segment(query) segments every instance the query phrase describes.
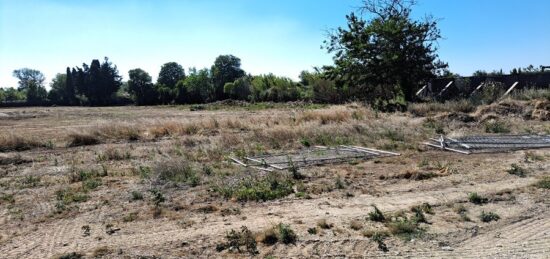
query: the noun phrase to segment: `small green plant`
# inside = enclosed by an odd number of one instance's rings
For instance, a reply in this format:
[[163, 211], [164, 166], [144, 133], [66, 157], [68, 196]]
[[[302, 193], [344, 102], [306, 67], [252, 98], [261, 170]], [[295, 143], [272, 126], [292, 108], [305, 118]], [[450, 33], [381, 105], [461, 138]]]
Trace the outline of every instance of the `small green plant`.
[[386, 219], [383, 213], [378, 209], [376, 205], [372, 205], [374, 209], [374, 210], [368, 213], [368, 219], [372, 221], [378, 222], [382, 222]]
[[85, 225], [80, 228], [83, 230], [83, 236], [85, 237], [90, 236], [91, 229], [89, 225]]
[[461, 204], [454, 207], [454, 211], [460, 216], [462, 221], [467, 221], [467, 222], [471, 221], [467, 214], [468, 210], [467, 209], [464, 205]]
[[543, 189], [550, 189], [550, 176], [547, 176], [540, 180], [535, 184], [535, 186]]
[[413, 207], [412, 211], [415, 213], [412, 219], [414, 222], [419, 223], [428, 223], [428, 222], [423, 211], [421, 207]]
[[294, 163], [290, 157], [288, 155], [289, 167], [289, 171], [292, 173], [293, 179], [298, 180], [304, 179], [304, 176], [300, 173], [298, 168]]
[[58, 257], [56, 258], [61, 259], [79, 259], [84, 258], [84, 255], [79, 253], [74, 252], [70, 252], [72, 253], [65, 254]]
[[82, 182], [82, 187], [84, 191], [94, 190], [95, 189], [102, 185], [102, 183], [101, 179], [95, 178], [91, 178], [93, 179], [88, 179]]
[[389, 250], [384, 242], [384, 239], [388, 236], [383, 233], [377, 231], [372, 235], [371, 239], [377, 243], [379, 249], [383, 251], [384, 252], [388, 252]]
[[150, 191], [153, 196], [152, 200], [155, 207], [159, 207], [165, 200], [165, 198], [161, 191], [157, 189], [151, 189]]
[[507, 170], [508, 173], [514, 175], [521, 177], [525, 177], [527, 174], [527, 169], [525, 169], [516, 164], [512, 164], [510, 169]]
[[488, 212], [482, 211], [480, 215], [480, 218], [482, 222], [486, 222], [497, 221], [500, 219], [500, 216], [495, 213], [491, 212]]
[[14, 195], [12, 194], [3, 194], [0, 196], [0, 200], [7, 203], [14, 203], [15, 201]]
[[335, 181], [335, 188], [338, 189], [345, 189], [345, 184], [343, 180], [342, 180], [340, 176], [338, 176]]
[[404, 238], [409, 240], [418, 235], [422, 234], [424, 230], [420, 228], [418, 223], [414, 217], [410, 219], [403, 215], [398, 217], [394, 220], [386, 224], [390, 233], [394, 235], [397, 235]]
[[295, 243], [297, 239], [297, 235], [295, 233], [290, 227], [290, 225], [279, 223], [277, 226], [278, 231], [279, 235], [279, 239], [280, 239], [282, 243], [287, 244], [293, 244]]
[[311, 227], [313, 228], [308, 228], [307, 232], [312, 235], [316, 235], [318, 232], [316, 227]]
[[143, 200], [143, 194], [140, 192], [135, 190], [131, 192], [131, 201], [142, 200]]
[[473, 192], [468, 194], [468, 200], [472, 203], [479, 205], [483, 204], [488, 202], [488, 199], [483, 197], [475, 192]]
[[135, 212], [131, 212], [133, 213], [130, 213], [123, 217], [123, 222], [131, 222], [137, 219], [138, 214]]
[[310, 140], [307, 138], [302, 138], [300, 141], [301, 144], [305, 147], [310, 147], [311, 145]]
[[216, 250], [220, 252], [226, 249], [228, 249], [232, 251], [237, 250], [235, 251], [241, 252], [241, 247], [245, 247], [246, 250], [249, 254], [254, 255], [258, 254], [257, 243], [252, 233], [246, 226], [242, 226], [240, 232], [233, 229], [231, 231], [227, 232], [225, 238], [227, 242], [216, 245]]
[[490, 121], [485, 123], [485, 132], [488, 133], [510, 133], [510, 126], [507, 124], [503, 122], [499, 121]]

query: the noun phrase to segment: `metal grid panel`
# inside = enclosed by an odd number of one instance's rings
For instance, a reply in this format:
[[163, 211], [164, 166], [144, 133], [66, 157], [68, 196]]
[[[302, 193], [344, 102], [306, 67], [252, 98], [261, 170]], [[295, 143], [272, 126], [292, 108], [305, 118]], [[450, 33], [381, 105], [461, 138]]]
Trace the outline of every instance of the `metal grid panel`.
[[525, 149], [550, 148], [550, 135], [488, 135], [484, 136], [466, 136], [454, 139], [441, 136], [437, 139], [430, 139], [430, 142], [424, 143], [429, 146], [436, 147], [448, 150], [462, 153], [485, 152], [495, 152], [512, 150]]
[[270, 168], [281, 170], [286, 170], [292, 167], [306, 167], [327, 164], [340, 163], [374, 158], [376, 157], [395, 156], [400, 154], [387, 151], [373, 149], [355, 146], [345, 146], [331, 147], [317, 146], [312, 148], [300, 150], [293, 152], [286, 153], [268, 154], [251, 157], [245, 157], [245, 163], [235, 158], [230, 158], [236, 163], [245, 166], [249, 166], [260, 169], [261, 168], [265, 169]]

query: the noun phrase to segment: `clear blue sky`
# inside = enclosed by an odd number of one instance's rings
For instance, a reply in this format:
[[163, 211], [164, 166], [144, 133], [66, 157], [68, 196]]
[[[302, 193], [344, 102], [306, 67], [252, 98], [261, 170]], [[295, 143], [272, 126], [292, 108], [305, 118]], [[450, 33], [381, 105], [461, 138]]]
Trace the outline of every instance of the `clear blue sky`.
[[[118, 67], [125, 80], [129, 69], [140, 67], [149, 72], [155, 80], [162, 63], [176, 61], [186, 68], [194, 66], [199, 68], [211, 66], [216, 56], [223, 54], [232, 54], [241, 58], [243, 68], [251, 74], [272, 73], [296, 79], [300, 71], [331, 63], [331, 56], [319, 48], [326, 37], [326, 30], [345, 25], [345, 15], [355, 10], [361, 1], [353, 0], [154, 0], [0, 0], [0, 86], [16, 86], [17, 80], [12, 77], [12, 70], [24, 67], [38, 69], [46, 75], [49, 82], [56, 73], [63, 73], [67, 66], [80, 66], [83, 62], [90, 63], [93, 58], [109, 57]], [[512, 67], [520, 66], [550, 64], [550, 0], [420, 0], [413, 14], [419, 17], [428, 12], [441, 19], [440, 28], [444, 39], [439, 42], [441, 59], [449, 63], [451, 71], [467, 75], [478, 69], [490, 70], [503, 68], [507, 73]]]

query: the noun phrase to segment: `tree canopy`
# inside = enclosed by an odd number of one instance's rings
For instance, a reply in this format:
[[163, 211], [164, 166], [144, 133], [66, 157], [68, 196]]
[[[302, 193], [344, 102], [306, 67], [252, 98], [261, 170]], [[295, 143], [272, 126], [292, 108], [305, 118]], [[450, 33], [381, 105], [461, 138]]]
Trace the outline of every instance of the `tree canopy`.
[[229, 96], [224, 95], [224, 87], [226, 83], [233, 82], [239, 78], [245, 76], [245, 71], [241, 69], [241, 61], [239, 58], [232, 55], [221, 55], [216, 58], [211, 69], [213, 83], [215, 88], [215, 98], [219, 100], [225, 99]]
[[137, 68], [129, 71], [128, 91], [134, 98], [136, 104], [141, 105], [155, 104], [157, 98], [157, 94], [155, 91], [151, 76], [148, 73], [141, 69]]
[[331, 79], [335, 79], [357, 90], [357, 97], [381, 108], [389, 104], [389, 100], [395, 101], [402, 99], [409, 101], [414, 99], [414, 93], [422, 83], [436, 76], [438, 70], [446, 67], [448, 65], [439, 61], [435, 44], [441, 36], [435, 19], [428, 17], [423, 20], [412, 20], [411, 14], [414, 1], [400, 0], [365, 0], [360, 11], [367, 14], [371, 17], [367, 21], [353, 13], [346, 16], [348, 24], [345, 28], [340, 27], [330, 35], [325, 44], [327, 51], [334, 54], [334, 66], [324, 67]]
[[157, 81], [158, 84], [165, 86], [171, 89], [174, 89], [178, 81], [185, 79], [185, 72], [182, 66], [179, 64], [175, 62], [169, 62], [162, 65]]

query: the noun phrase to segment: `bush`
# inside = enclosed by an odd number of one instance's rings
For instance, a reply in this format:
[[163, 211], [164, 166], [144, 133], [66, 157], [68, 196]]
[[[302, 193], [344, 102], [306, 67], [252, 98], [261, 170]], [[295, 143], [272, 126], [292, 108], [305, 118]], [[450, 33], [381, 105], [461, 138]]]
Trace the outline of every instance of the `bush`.
[[297, 239], [297, 235], [295, 233], [290, 227], [289, 225], [284, 225], [286, 224], [279, 223], [277, 226], [278, 231], [279, 235], [279, 239], [280, 239], [282, 243], [287, 244], [293, 244], [295, 243]]
[[509, 133], [511, 132], [510, 127], [509, 125], [503, 122], [494, 120], [496, 121], [489, 121], [485, 123], [485, 132], [488, 133]]
[[21, 151], [28, 150], [33, 148], [44, 147], [46, 146], [46, 144], [37, 140], [33, 138], [18, 136], [20, 135], [8, 134], [0, 134], [0, 152], [15, 151]]
[[385, 221], [385, 217], [381, 211], [374, 205], [373, 204], [374, 211], [369, 212], [368, 215], [369, 220], [377, 222], [381, 222]]
[[486, 222], [497, 221], [500, 219], [500, 216], [495, 213], [491, 212], [488, 212], [482, 211], [480, 215], [480, 218], [482, 222]]
[[514, 175], [521, 177], [525, 177], [528, 171], [525, 169], [516, 164], [512, 164], [510, 169], [507, 170], [508, 173]]
[[550, 189], [550, 176], [548, 177], [546, 177], [538, 181], [535, 185], [536, 186], [543, 189]]
[[192, 167], [188, 161], [181, 159], [172, 159], [156, 163], [153, 167], [152, 170], [158, 177], [159, 180], [164, 181], [168, 181], [178, 183], [187, 183], [192, 186], [196, 186], [199, 184], [200, 180], [199, 176]]
[[225, 184], [216, 186], [213, 189], [221, 194], [226, 198], [235, 198], [240, 201], [263, 201], [272, 200], [284, 197], [294, 192], [293, 187], [293, 180], [274, 174], [268, 174], [267, 176], [256, 178], [251, 178], [243, 179], [234, 184], [230, 185]]
[[131, 200], [134, 201], [139, 200], [143, 200], [143, 194], [141, 192], [137, 191], [136, 191], [135, 190], [131, 192]]
[[73, 147], [91, 145], [96, 145], [101, 143], [100, 139], [96, 136], [91, 134], [79, 133], [73, 133], [68, 136], [69, 137], [69, 141], [68, 147]]
[[486, 198], [484, 198], [475, 192], [468, 194], [468, 199], [470, 202], [478, 205], [483, 204], [488, 202], [488, 199]]
[[241, 253], [241, 247], [245, 247], [246, 251], [253, 255], [258, 254], [257, 243], [252, 233], [246, 226], [242, 226], [240, 232], [235, 230], [231, 230], [230, 232], [227, 232], [225, 237], [226, 241], [225, 243], [219, 244], [216, 246], [216, 250], [221, 252], [226, 249], [232, 250], [236, 250]]

